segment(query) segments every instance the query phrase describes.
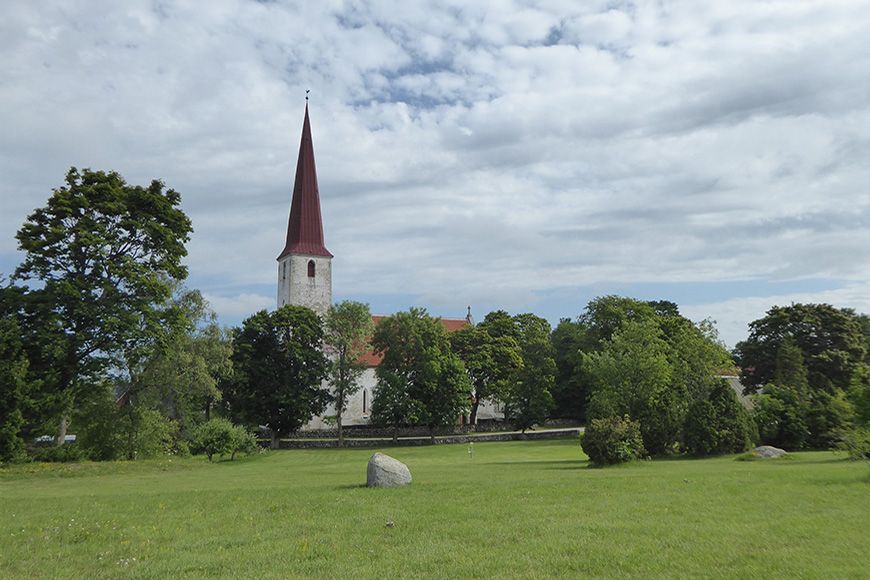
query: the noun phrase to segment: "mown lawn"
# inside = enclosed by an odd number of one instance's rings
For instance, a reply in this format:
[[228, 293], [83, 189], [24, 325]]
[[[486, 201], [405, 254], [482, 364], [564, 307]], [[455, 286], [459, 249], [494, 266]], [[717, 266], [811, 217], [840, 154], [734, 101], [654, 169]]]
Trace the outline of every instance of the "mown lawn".
[[283, 451], [212, 465], [198, 458], [111, 464], [27, 465], [0, 470], [0, 576], [5, 577], [395, 577], [651, 577], [870, 577], [866, 548], [870, 542], [870, 469], [829, 453], [799, 453], [790, 460], [740, 462], [731, 457], [702, 460], [653, 461], [606, 469], [589, 469], [575, 441], [476, 443], [472, 460], [465, 445], [384, 449], [410, 466], [415, 483], [399, 490], [362, 488], [370, 450]]

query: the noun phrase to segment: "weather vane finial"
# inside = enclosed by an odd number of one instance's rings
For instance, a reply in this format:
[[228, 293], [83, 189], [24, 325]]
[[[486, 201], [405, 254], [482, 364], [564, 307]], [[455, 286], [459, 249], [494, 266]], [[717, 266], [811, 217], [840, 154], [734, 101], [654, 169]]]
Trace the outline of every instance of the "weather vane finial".
[[308, 89], [305, 91], [306, 95], [305, 97], [306, 103], [309, 100], [308, 93], [309, 95], [310, 89]]

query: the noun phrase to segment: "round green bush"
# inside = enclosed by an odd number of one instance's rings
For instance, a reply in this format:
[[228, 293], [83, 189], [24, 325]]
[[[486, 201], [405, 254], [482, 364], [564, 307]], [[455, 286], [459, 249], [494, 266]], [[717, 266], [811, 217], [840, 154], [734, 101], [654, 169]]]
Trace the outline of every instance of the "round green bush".
[[625, 462], [640, 458], [646, 455], [642, 437], [640, 423], [627, 417], [610, 417], [599, 419], [592, 419], [586, 428], [581, 440], [581, 447], [593, 463], [600, 465], [607, 465]]
[[693, 402], [689, 407], [684, 428], [684, 440], [686, 452], [693, 455], [713, 455], [743, 452], [750, 448], [756, 436], [756, 432], [748, 412], [739, 401], [731, 387], [723, 381], [714, 386], [707, 397]]

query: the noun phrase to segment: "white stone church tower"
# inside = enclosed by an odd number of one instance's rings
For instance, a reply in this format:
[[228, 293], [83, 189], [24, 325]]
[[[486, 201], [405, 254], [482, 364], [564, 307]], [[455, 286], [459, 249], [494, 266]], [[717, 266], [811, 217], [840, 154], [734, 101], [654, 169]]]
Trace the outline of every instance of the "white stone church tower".
[[308, 307], [323, 316], [332, 304], [331, 263], [333, 255], [325, 248], [315, 162], [307, 103], [299, 152], [285, 247], [278, 257], [278, 285], [277, 306], [292, 305]]

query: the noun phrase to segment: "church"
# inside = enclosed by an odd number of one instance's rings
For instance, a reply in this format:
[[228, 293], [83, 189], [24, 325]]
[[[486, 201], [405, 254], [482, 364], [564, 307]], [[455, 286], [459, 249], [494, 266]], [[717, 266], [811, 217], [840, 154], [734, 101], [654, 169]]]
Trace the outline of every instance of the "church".
[[[332, 303], [332, 254], [325, 245], [315, 160], [307, 100], [298, 156], [285, 246], [278, 257], [278, 278], [277, 307], [288, 305], [306, 306], [322, 316], [326, 314]], [[361, 379], [361, 388], [348, 401], [347, 408], [342, 417], [342, 424], [348, 426], [369, 424], [371, 405], [377, 383], [375, 371], [382, 358], [378, 353], [370, 352], [364, 359], [368, 366]], [[488, 402], [482, 403], [478, 411], [478, 420], [500, 420], [504, 417], [498, 405]], [[331, 428], [326, 418], [335, 415], [335, 408], [329, 407], [323, 416], [316, 417], [305, 426], [306, 430]], [[449, 333], [472, 323], [470, 311], [465, 318], [453, 319], [442, 318], [441, 322]], [[373, 316], [373, 321], [376, 325], [385, 316]]]

